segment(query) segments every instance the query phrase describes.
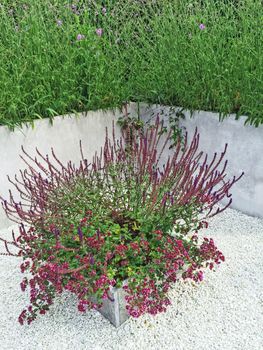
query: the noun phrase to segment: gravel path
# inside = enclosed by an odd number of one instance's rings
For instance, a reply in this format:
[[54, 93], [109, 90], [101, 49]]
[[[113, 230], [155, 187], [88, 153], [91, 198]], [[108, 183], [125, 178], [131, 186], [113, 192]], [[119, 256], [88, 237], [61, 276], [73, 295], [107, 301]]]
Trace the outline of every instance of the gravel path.
[[28, 302], [27, 295], [21, 292], [19, 285], [22, 276], [18, 270], [19, 259], [0, 256], [0, 315], [1, 319], [0, 328], [0, 350], [72, 350], [108, 350], [112, 349], [173, 350], [263, 350], [263, 344], [263, 234], [263, 220], [247, 216], [230, 209], [211, 220], [209, 229], [205, 231], [205, 235], [213, 237], [218, 247], [225, 254], [226, 262], [215, 272], [206, 271], [204, 282], [197, 285], [187, 282], [178, 282], [171, 292], [173, 303], [165, 314], [160, 314], [155, 317], [145, 316], [138, 319], [130, 319], [117, 330], [96, 311], [91, 311], [85, 314], [79, 314], [76, 309], [75, 299], [69, 294], [64, 294], [58, 298], [48, 314], [39, 318], [29, 326], [20, 326], [17, 321], [18, 314]]

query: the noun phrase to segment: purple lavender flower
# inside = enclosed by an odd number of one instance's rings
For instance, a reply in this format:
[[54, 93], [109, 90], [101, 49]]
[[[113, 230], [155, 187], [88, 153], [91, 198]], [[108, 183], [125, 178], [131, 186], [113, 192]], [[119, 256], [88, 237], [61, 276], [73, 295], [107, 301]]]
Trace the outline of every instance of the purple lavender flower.
[[80, 227], [78, 227], [78, 233], [80, 241], [84, 240], [83, 239], [83, 233]]
[[62, 20], [57, 19], [59, 20], [56, 21], [57, 25], [58, 26], [62, 26], [63, 23]]
[[81, 40], [85, 39], [85, 35], [81, 34], [78, 34], [76, 38], [77, 41], [81, 41]]
[[167, 199], [167, 194], [165, 194], [162, 199], [161, 204], [163, 206], [165, 206]]
[[76, 5], [72, 5], [71, 7], [72, 13], [78, 16], [80, 15], [80, 11], [78, 11], [78, 9]]
[[101, 37], [103, 33], [103, 29], [101, 28], [97, 28], [96, 30], [96, 34], [100, 37]]
[[199, 26], [200, 30], [204, 30], [206, 28], [205, 24], [201, 23]]

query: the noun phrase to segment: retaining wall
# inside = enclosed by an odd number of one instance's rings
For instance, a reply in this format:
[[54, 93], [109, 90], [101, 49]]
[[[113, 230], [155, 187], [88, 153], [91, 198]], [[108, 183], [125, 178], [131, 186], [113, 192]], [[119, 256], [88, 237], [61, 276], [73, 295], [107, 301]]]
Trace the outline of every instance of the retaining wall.
[[[112, 127], [112, 120], [116, 121], [123, 113], [117, 109], [113, 111], [102, 111], [90, 112], [83, 114], [61, 116], [55, 117], [52, 126], [48, 119], [36, 120], [34, 124], [34, 128], [25, 126], [14, 131], [10, 131], [6, 126], [0, 126], [0, 148], [1, 152], [0, 161], [0, 193], [5, 199], [8, 195], [8, 189], [13, 187], [7, 180], [7, 175], [13, 176], [18, 173], [20, 169], [24, 169], [25, 165], [20, 158], [21, 150], [21, 145], [23, 145], [26, 151], [31, 155], [35, 155], [36, 146], [43, 155], [49, 154], [52, 146], [56, 154], [61, 161], [67, 161], [80, 162], [80, 157], [79, 140], [82, 140], [82, 144], [85, 155], [88, 159], [92, 159], [94, 152], [100, 149], [104, 142], [105, 134], [105, 128], [108, 127], [110, 131]], [[0, 210], [0, 229], [8, 226], [12, 223], [7, 219], [1, 205]]]
[[[234, 114], [219, 122], [219, 113], [200, 111], [202, 112], [196, 112], [191, 116], [189, 111], [184, 111], [185, 119], [180, 119], [179, 126], [185, 127], [188, 132], [190, 139], [197, 128], [200, 135], [200, 141], [199, 148], [209, 155], [211, 159], [215, 152], [221, 153], [224, 149], [225, 143], [228, 144], [226, 159], [228, 159], [228, 164], [226, 172], [230, 177], [239, 175], [244, 171], [244, 176], [231, 189], [233, 201], [231, 207], [250, 215], [254, 216], [263, 217], [263, 125], [256, 127], [244, 124], [246, 117], [242, 116], [236, 121]], [[143, 104], [140, 109], [140, 113], [145, 120], [151, 116], [153, 112], [158, 113], [168, 119], [169, 107], [153, 106], [148, 106]], [[132, 107], [136, 111], [135, 106]]]
[[233, 196], [233, 202], [232, 207], [253, 216], [263, 217], [263, 125], [257, 128], [248, 125], [244, 126], [246, 118], [242, 117], [236, 121], [233, 114], [220, 123], [218, 114], [209, 112], [195, 113], [191, 119], [190, 114], [186, 112], [186, 119], [180, 122], [180, 126], [185, 126], [191, 136], [197, 126], [200, 136], [200, 149], [210, 154], [216, 152], [221, 152], [224, 148], [226, 142], [228, 146], [226, 157], [228, 164], [227, 173], [231, 176], [238, 175], [243, 171], [245, 173], [241, 180], [234, 185], [232, 190]]
[[[79, 145], [81, 139], [86, 157], [91, 159], [95, 151], [100, 149], [104, 142], [105, 128], [111, 129], [112, 121], [116, 121], [124, 112], [116, 109], [112, 111], [99, 111], [82, 114], [57, 117], [53, 120], [53, 125], [46, 119], [35, 121], [34, 128], [25, 126], [12, 132], [6, 127], [0, 126], [0, 148], [1, 152], [0, 163], [0, 192], [2, 196], [6, 197], [11, 186], [7, 179], [7, 175], [13, 176], [25, 167], [19, 156], [21, 152], [21, 144], [31, 154], [35, 154], [35, 146], [44, 154], [50, 153], [50, 148], [53, 147], [59, 159], [65, 161], [79, 162], [80, 158]], [[233, 203], [232, 207], [250, 215], [263, 217], [263, 125], [257, 128], [250, 126], [244, 126], [245, 116], [236, 121], [233, 115], [221, 122], [217, 113], [205, 112], [194, 113], [192, 118], [189, 112], [185, 111], [186, 120], [180, 120], [179, 125], [186, 128], [191, 138], [196, 126], [200, 134], [200, 148], [212, 157], [214, 153], [223, 151], [225, 143], [229, 143], [227, 153], [228, 165], [227, 172], [229, 176], [238, 175], [244, 170], [245, 176], [232, 188], [233, 198]], [[158, 113], [167, 120], [171, 108], [155, 105], [149, 106], [141, 104], [139, 110], [137, 104], [131, 103], [128, 110], [131, 115], [137, 116], [138, 112], [145, 121]], [[0, 229], [9, 226], [10, 222], [0, 207]]]

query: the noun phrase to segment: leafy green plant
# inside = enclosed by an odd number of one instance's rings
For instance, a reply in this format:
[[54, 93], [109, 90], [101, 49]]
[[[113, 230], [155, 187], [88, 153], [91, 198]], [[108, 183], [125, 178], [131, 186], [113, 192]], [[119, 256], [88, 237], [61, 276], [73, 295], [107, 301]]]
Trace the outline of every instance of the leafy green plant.
[[0, 35], [0, 82], [1, 86], [0, 103], [0, 123], [10, 127], [39, 118], [51, 118], [55, 115], [121, 106], [125, 101], [139, 101], [185, 107], [191, 110], [207, 110], [218, 111], [222, 119], [230, 113], [247, 116], [247, 123], [257, 126], [262, 123], [263, 92], [262, 87], [262, 37], [260, 29], [262, 25], [263, 8], [260, 0], [224, 1], [206, 0], [202, 1], [170, 0], [142, 1], [118, 0], [94, 1], [90, 0], [68, 1], [49, 0], [44, 2], [12, 0], [2, 2], [0, 10], [0, 24], [2, 29]]
[[[53, 161], [37, 151], [39, 157], [33, 158], [24, 151], [22, 156], [28, 168], [20, 173], [21, 177], [10, 181], [20, 193], [21, 201], [17, 202], [11, 191], [9, 200], [2, 198], [3, 208], [10, 219], [20, 224], [20, 233], [18, 237], [13, 236], [13, 241], [3, 240], [7, 249], [6, 255], [15, 255], [23, 257], [24, 261], [21, 266], [21, 271], [31, 273], [31, 278], [25, 277], [20, 284], [23, 291], [30, 286], [30, 306], [21, 313], [19, 321], [22, 325], [26, 319], [30, 323], [35, 319], [38, 313], [43, 314], [48, 310], [55, 295], [67, 290], [77, 295], [79, 302], [78, 309], [83, 312], [88, 307], [100, 308], [103, 299], [109, 298], [108, 292], [112, 286], [123, 287], [126, 292], [127, 309], [131, 316], [137, 317], [146, 312], [153, 314], [164, 311], [170, 302], [166, 293], [182, 271], [183, 277], [199, 281], [203, 280], [203, 268], [207, 267], [211, 269], [225, 259], [223, 255], [217, 248], [212, 239], [199, 240], [197, 234], [199, 229], [208, 225], [205, 219], [219, 213], [232, 203], [230, 189], [239, 178], [227, 179], [225, 173], [227, 161], [222, 164], [226, 149], [219, 156], [215, 155], [211, 161], [198, 150], [199, 136], [196, 132], [191, 142], [178, 140], [176, 146], [169, 150], [171, 142], [170, 135], [162, 132], [163, 125], [157, 117], [155, 123], [146, 128], [136, 128], [129, 126], [124, 132], [122, 138], [116, 139], [114, 131], [111, 139], [106, 135], [105, 144], [100, 153], [95, 155], [91, 163], [85, 158], [81, 147], [82, 159], [79, 166], [70, 163], [62, 164], [52, 150]], [[216, 205], [224, 198], [229, 198], [229, 202], [221, 209]], [[11, 246], [18, 248], [18, 254], [10, 252]], [[163, 159], [164, 153], [168, 158]]]

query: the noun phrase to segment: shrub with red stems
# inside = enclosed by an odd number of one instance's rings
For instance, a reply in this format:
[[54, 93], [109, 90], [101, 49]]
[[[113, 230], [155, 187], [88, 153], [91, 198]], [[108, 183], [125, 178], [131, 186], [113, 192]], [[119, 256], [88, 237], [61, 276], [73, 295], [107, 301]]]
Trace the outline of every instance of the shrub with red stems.
[[[108, 298], [111, 287], [123, 287], [126, 292], [127, 310], [131, 316], [137, 317], [146, 312], [153, 314], [164, 311], [170, 303], [167, 293], [173, 283], [180, 277], [202, 281], [204, 267], [212, 269], [225, 259], [211, 239], [198, 239], [198, 230], [208, 225], [206, 219], [223, 211], [232, 203], [230, 188], [242, 177], [228, 179], [225, 172], [227, 163], [224, 159], [227, 146], [220, 155], [215, 154], [211, 161], [198, 148], [200, 135], [196, 132], [189, 143], [186, 135], [171, 148], [171, 133], [164, 133], [164, 125], [157, 116], [155, 123], [145, 129], [131, 127], [125, 130], [121, 138], [117, 139], [113, 127], [112, 138], [106, 135], [104, 147], [89, 162], [84, 156], [83, 148], [80, 143], [80, 165], [70, 162], [63, 164], [51, 149], [51, 156], [44, 156], [37, 150], [34, 158], [24, 150], [21, 156], [27, 166], [14, 179], [8, 178], [21, 198], [16, 200], [15, 192], [10, 191], [9, 199], [1, 198], [3, 207], [8, 217], [19, 225], [19, 235], [9, 242], [2, 238], [6, 248], [6, 255], [22, 257], [21, 272], [26, 274], [21, 283], [21, 290], [30, 289], [30, 304], [19, 316], [19, 323], [31, 323], [38, 314], [46, 314], [55, 296], [66, 290], [78, 295], [78, 311], [83, 312], [88, 308], [100, 308], [103, 300]], [[224, 207], [217, 205], [225, 197], [230, 199]], [[17, 249], [17, 254], [12, 250], [11, 246]], [[163, 153], [168, 156], [163, 160]]]

